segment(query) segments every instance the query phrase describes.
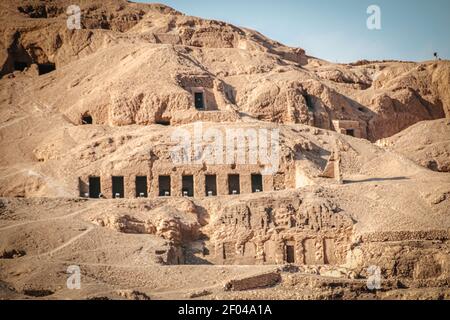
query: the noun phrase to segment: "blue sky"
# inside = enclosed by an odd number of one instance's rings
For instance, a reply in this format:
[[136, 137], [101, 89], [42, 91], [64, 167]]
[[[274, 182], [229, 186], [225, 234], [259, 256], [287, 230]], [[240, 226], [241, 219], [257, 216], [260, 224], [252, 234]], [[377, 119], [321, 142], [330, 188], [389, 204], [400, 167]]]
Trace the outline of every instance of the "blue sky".
[[[434, 52], [438, 52], [442, 59], [450, 59], [450, 0], [275, 0], [161, 0], [157, 2], [166, 4], [186, 14], [206, 18], [225, 21], [240, 26], [254, 29], [273, 39], [288, 45], [305, 49], [308, 54], [334, 62], [348, 62], [364, 59], [374, 60], [391, 59], [417, 61], [432, 60]], [[366, 26], [368, 15], [366, 11], [369, 5], [378, 5], [381, 10], [381, 30], [369, 30]], [[153, 2], [155, 1], [135, 0], [141, 2]]]

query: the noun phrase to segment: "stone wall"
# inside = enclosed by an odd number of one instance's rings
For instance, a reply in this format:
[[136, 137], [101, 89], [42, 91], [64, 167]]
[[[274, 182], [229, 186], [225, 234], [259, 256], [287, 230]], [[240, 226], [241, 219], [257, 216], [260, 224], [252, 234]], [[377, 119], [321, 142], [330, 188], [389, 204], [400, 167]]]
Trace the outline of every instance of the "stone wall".
[[428, 231], [381, 232], [365, 234], [358, 238], [358, 243], [350, 252], [348, 262], [348, 266], [352, 268], [358, 273], [364, 276], [368, 276], [367, 271], [370, 266], [380, 268], [382, 279], [398, 279], [403, 285], [408, 287], [432, 285], [450, 285], [450, 248], [449, 244], [450, 230], [432, 230]]
[[229, 98], [234, 96], [233, 95], [232, 89], [222, 81], [211, 76], [207, 75], [184, 75], [182, 74], [177, 76], [177, 82], [182, 88], [190, 93], [192, 97], [192, 105], [194, 105], [194, 93], [200, 92], [204, 94], [205, 111], [226, 110], [227, 106], [232, 104]]
[[352, 220], [331, 203], [319, 198], [293, 199], [276, 199], [272, 194], [268, 196], [252, 200], [241, 200], [231, 201], [218, 212], [213, 214], [211, 224], [212, 233], [209, 240], [205, 242], [208, 254], [200, 257], [214, 264], [225, 265], [233, 264], [246, 265], [258, 264], [277, 265], [288, 263], [293, 263], [301, 265], [341, 265], [345, 263], [347, 253], [350, 248], [350, 242], [353, 226]]
[[[146, 177], [147, 188], [144, 196], [152, 198], [162, 196], [159, 183], [161, 177], [170, 177], [170, 189], [169, 196], [176, 197], [184, 196], [182, 181], [183, 177], [193, 177], [193, 195], [188, 195], [197, 198], [203, 198], [209, 196], [206, 186], [206, 176], [215, 176], [216, 182], [217, 196], [231, 195], [229, 175], [239, 175], [239, 187], [236, 194], [248, 194], [259, 191], [264, 192], [288, 190], [297, 188], [299, 184], [297, 177], [300, 171], [304, 181], [302, 186], [309, 184], [311, 172], [303, 172], [293, 154], [292, 150], [281, 146], [279, 163], [277, 167], [272, 167], [274, 163], [263, 165], [258, 160], [256, 164], [210, 164], [205, 160], [187, 159], [191, 161], [177, 163], [178, 159], [172, 159], [171, 151], [175, 143], [161, 141], [147, 154], [143, 154], [131, 159], [122, 159], [111, 163], [97, 171], [93, 172], [86, 170], [80, 173], [74, 195], [85, 197], [89, 197], [89, 177], [100, 177], [102, 198], [108, 199], [113, 197], [112, 177], [123, 177], [124, 183], [124, 198], [135, 198], [140, 196], [136, 190], [136, 177]], [[250, 162], [249, 145], [245, 144], [236, 147], [245, 149], [245, 161]], [[252, 175], [261, 176], [262, 189], [255, 181], [252, 189]], [[264, 169], [272, 169], [276, 172], [266, 173]], [[214, 159], [213, 160], [228, 162], [227, 159]], [[239, 158], [235, 158], [233, 162], [238, 162]], [[196, 148], [192, 147], [192, 153]], [[182, 152], [189, 152], [187, 149]]]
[[349, 135], [349, 134], [348, 130], [352, 131], [354, 137], [359, 138], [367, 138], [367, 131], [366, 126], [357, 121], [343, 120], [334, 120], [332, 121], [335, 131], [339, 133]]
[[[143, 169], [136, 168], [136, 169], [129, 168], [122, 170], [104, 171], [81, 176], [78, 185], [80, 197], [88, 197], [89, 189], [89, 177], [100, 177], [102, 198], [108, 199], [113, 197], [112, 192], [112, 176], [124, 177], [125, 198], [136, 198], [136, 187], [135, 185], [136, 177], [147, 177], [147, 192], [149, 197], [153, 198], [160, 196], [159, 183], [159, 176], [170, 176], [171, 185], [170, 196], [177, 197], [183, 196], [182, 189], [182, 176], [193, 176], [194, 184], [194, 198], [202, 198], [207, 196], [205, 181], [207, 175], [216, 175], [217, 195], [222, 196], [229, 195], [228, 180], [228, 175], [239, 175], [240, 185], [240, 194], [245, 194], [252, 193], [252, 174], [260, 174], [262, 169], [259, 165], [224, 165], [210, 166], [196, 165], [176, 166], [168, 164], [158, 163], [151, 168]], [[276, 191], [295, 188], [295, 182], [283, 173], [273, 175], [262, 175], [263, 192]]]

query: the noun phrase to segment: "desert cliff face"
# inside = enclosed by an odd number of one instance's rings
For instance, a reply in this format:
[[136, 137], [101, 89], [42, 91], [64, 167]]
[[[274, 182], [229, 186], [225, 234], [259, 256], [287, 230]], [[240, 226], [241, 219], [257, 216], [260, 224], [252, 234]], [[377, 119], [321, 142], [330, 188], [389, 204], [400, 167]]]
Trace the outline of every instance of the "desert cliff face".
[[[187, 16], [163, 5], [130, 3], [122, 0], [81, 1], [81, 30], [69, 30], [66, 26], [68, 1], [6, 0], [0, 6], [0, 238], [0, 298], [108, 298], [119, 299], [224, 298], [304, 299], [403, 298], [448, 298], [450, 279], [450, 179], [449, 172], [450, 62], [361, 61], [351, 64], [335, 64], [307, 55], [304, 49], [287, 47], [254, 31], [221, 22]], [[247, 155], [276, 138], [278, 149], [267, 162], [208, 161], [208, 150], [218, 156], [225, 152], [228, 132], [244, 131], [245, 139], [237, 142], [236, 149]], [[174, 163], [173, 148], [182, 137], [192, 137], [192, 162]], [[82, 290], [73, 291], [66, 289], [66, 268], [78, 264], [85, 280]], [[380, 268], [383, 291], [371, 291], [365, 286], [373, 267]], [[209, 147], [220, 140], [225, 144], [213, 150]], [[194, 139], [200, 129], [202, 140]]]
[[409, 158], [418, 164], [431, 170], [441, 172], [450, 172], [450, 123], [449, 119], [442, 119], [438, 120], [421, 122], [391, 137], [377, 141], [377, 144], [382, 147], [393, 150]]
[[[447, 61], [418, 63], [396, 62], [362, 62], [349, 65], [338, 65], [307, 56], [303, 49], [286, 47], [254, 31], [240, 28], [225, 23], [186, 16], [170, 8], [160, 5], [133, 4], [122, 1], [99, 2], [91, 1], [82, 2], [82, 30], [68, 30], [66, 12], [69, 2], [7, 1], [2, 7], [2, 40], [0, 50], [1, 75], [8, 79], [14, 70], [27, 68], [27, 87], [39, 101], [65, 116], [74, 124], [79, 124], [84, 113], [92, 114], [96, 124], [119, 126], [134, 124], [144, 125], [161, 122], [190, 123], [196, 120], [219, 121], [247, 118], [280, 123], [301, 123], [337, 131], [341, 129], [332, 120], [351, 120], [364, 138], [374, 141], [391, 136], [420, 121], [438, 119], [449, 115], [450, 67]], [[220, 111], [215, 116], [193, 111], [192, 92], [199, 88], [206, 93], [208, 110]], [[39, 79], [35, 73], [42, 73], [55, 66], [57, 72]], [[65, 92], [63, 99], [54, 92]]]

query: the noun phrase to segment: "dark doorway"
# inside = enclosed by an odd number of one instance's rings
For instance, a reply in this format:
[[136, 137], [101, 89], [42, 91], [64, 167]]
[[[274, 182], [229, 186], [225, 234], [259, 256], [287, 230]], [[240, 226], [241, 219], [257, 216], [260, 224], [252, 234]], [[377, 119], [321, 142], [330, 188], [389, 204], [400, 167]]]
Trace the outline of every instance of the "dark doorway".
[[115, 177], [112, 177], [112, 194], [113, 198], [124, 198], [124, 177], [117, 176], [113, 176]]
[[346, 129], [346, 135], [350, 136], [355, 137], [355, 130], [353, 129]]
[[14, 70], [17, 71], [23, 71], [29, 66], [28, 64], [24, 62], [14, 61]]
[[206, 175], [205, 180], [206, 196], [217, 196], [217, 176], [215, 175]]
[[159, 176], [159, 196], [162, 197], [166, 196], [170, 196], [171, 192], [171, 177], [169, 176]]
[[228, 180], [229, 194], [231, 195], [236, 194], [240, 194], [240, 179], [239, 175], [231, 174], [233, 175], [228, 175]]
[[205, 110], [204, 95], [204, 93], [202, 92], [195, 92], [194, 94], [195, 104], [195, 108], [198, 110]]
[[253, 174], [251, 175], [252, 191], [254, 193], [263, 192], [263, 182], [262, 175], [260, 174]]
[[147, 178], [146, 176], [137, 176], [135, 182], [136, 198], [144, 198], [148, 197], [148, 193]]
[[303, 96], [305, 100], [307, 105], [308, 111], [313, 112], [314, 112], [314, 104], [312, 96], [308, 95], [303, 95]]
[[223, 243], [223, 260], [231, 259], [229, 260], [231, 260], [235, 257], [236, 253], [236, 243], [234, 242], [226, 242], [228, 243]]
[[39, 75], [43, 75], [51, 72], [57, 69], [54, 63], [46, 63], [44, 64], [38, 64], [38, 67]]
[[83, 115], [82, 118], [82, 124], [85, 125], [89, 125], [93, 124], [93, 118], [89, 115]]
[[89, 177], [89, 197], [92, 198], [100, 198], [101, 188], [100, 177]]
[[170, 120], [159, 120], [155, 122], [157, 123], [156, 124], [164, 126], [170, 126], [171, 123]]
[[188, 176], [183, 176], [182, 179], [182, 195], [188, 197], [193, 197], [194, 195], [194, 179], [192, 175]]
[[293, 245], [286, 245], [286, 262], [289, 263], [295, 263], [295, 249]]

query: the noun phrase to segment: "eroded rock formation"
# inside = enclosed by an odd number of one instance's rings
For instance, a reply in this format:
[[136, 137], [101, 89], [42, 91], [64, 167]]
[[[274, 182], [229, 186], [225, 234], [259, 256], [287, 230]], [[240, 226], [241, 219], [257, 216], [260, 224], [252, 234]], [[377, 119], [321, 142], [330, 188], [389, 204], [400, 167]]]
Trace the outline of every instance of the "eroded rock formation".
[[[448, 61], [411, 62], [391, 61], [361, 61], [351, 64], [333, 64], [308, 55], [303, 49], [287, 47], [254, 31], [221, 22], [190, 17], [161, 4], [136, 4], [123, 0], [81, 1], [81, 29], [67, 29], [69, 1], [7, 0], [0, 7], [0, 198], [0, 282], [0, 297], [99, 299], [258, 298], [318, 299], [395, 298], [447, 298], [450, 278], [449, 241], [450, 231], [449, 126], [450, 108], [450, 65]], [[67, 266], [79, 266], [85, 282], [81, 290], [66, 290]], [[242, 153], [226, 159], [228, 131], [244, 133], [231, 150]], [[371, 271], [378, 269], [383, 291], [369, 291], [366, 281], [372, 276]], [[173, 156], [174, 148], [188, 140], [179, 159]], [[271, 150], [251, 161], [251, 151]]]

